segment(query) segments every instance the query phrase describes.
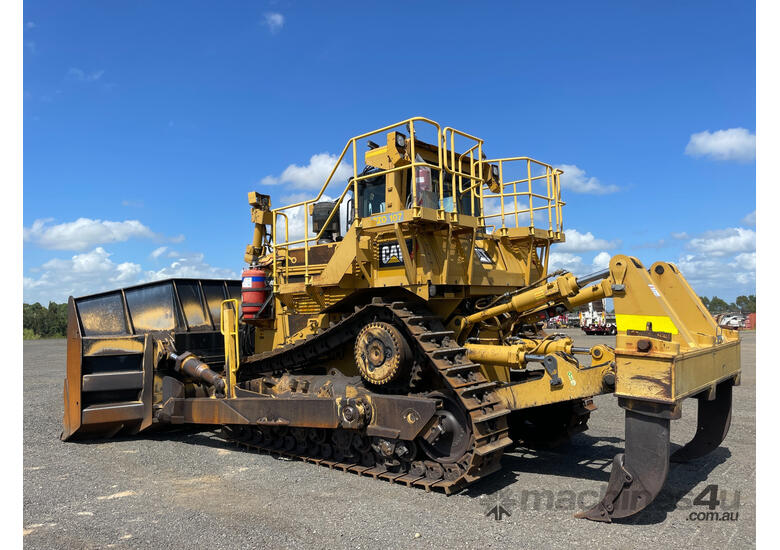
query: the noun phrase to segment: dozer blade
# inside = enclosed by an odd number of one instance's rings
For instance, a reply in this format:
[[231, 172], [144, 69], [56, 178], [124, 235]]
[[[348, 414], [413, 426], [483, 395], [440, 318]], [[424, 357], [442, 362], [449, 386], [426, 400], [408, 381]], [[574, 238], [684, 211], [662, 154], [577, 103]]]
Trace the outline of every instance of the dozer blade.
[[625, 452], [618, 454], [614, 457], [612, 470], [605, 495], [600, 502], [587, 511], [577, 513], [576, 517], [597, 521], [610, 522], [614, 519], [625, 518], [638, 512], [650, 504], [661, 490], [668, 474], [670, 444], [669, 433], [670, 419], [645, 415], [626, 409], [625, 426]]
[[223, 338], [220, 332], [220, 305], [223, 300], [240, 296], [240, 281], [181, 279], [170, 279], [78, 298], [70, 297], [68, 305], [67, 354], [62, 441], [77, 437], [111, 437], [121, 432], [133, 434], [151, 427], [154, 423], [153, 408], [159, 399], [155, 394], [158, 363], [161, 357], [161, 344], [166, 341], [176, 349], [195, 352], [207, 362], [221, 367], [224, 362]]
[[704, 456], [717, 448], [727, 435], [731, 424], [732, 396], [733, 380], [728, 380], [717, 385], [715, 398], [709, 401], [706, 394], [698, 398], [697, 430], [692, 440], [672, 454], [670, 460], [677, 463], [686, 462]]

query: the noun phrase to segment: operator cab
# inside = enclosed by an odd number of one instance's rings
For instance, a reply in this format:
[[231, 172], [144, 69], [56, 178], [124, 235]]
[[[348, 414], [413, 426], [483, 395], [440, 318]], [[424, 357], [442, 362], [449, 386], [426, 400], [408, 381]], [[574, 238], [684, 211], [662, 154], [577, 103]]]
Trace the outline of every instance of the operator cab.
[[[407, 137], [399, 132], [390, 132], [387, 136], [387, 144], [381, 147], [371, 141], [365, 156], [365, 167], [359, 175], [356, 201], [351, 177], [345, 199], [346, 210], [344, 232], [348, 231], [356, 217], [365, 218], [388, 212], [396, 212], [415, 207], [434, 209], [452, 213], [456, 210], [453, 195], [457, 196], [457, 213], [469, 216], [481, 216], [481, 211], [478, 196], [474, 193], [458, 189], [455, 194], [453, 187], [460, 186], [467, 190], [472, 183], [467, 176], [461, 177], [435, 167], [439, 165], [439, 151], [436, 146], [415, 139], [416, 162], [427, 162], [430, 166], [410, 166], [406, 169], [393, 170], [404, 164], [409, 164]], [[311, 212], [315, 231], [322, 227], [330, 214], [326, 207], [332, 209], [336, 203], [322, 202], [315, 205], [319, 217], [315, 220], [315, 212]], [[336, 214], [328, 226], [332, 226], [321, 241], [333, 242], [341, 232], [340, 214]], [[416, 196], [412, 197], [412, 177], [416, 182]], [[468, 171], [467, 166], [461, 169]]]
[[[386, 183], [386, 174], [382, 174], [374, 177], [362, 180], [358, 182], [358, 193], [359, 197], [358, 214], [361, 217], [366, 217], [385, 212], [387, 210]], [[364, 170], [364, 173], [370, 173], [370, 171]], [[375, 169], [372, 171], [379, 171]]]

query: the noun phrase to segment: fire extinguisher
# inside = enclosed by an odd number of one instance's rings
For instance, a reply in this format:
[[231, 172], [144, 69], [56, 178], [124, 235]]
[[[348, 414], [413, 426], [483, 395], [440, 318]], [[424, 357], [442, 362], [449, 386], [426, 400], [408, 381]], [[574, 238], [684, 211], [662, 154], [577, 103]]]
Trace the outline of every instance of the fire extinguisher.
[[265, 270], [254, 267], [250, 267], [243, 270], [242, 275], [242, 311], [241, 320], [255, 319], [268, 298], [267, 274]]

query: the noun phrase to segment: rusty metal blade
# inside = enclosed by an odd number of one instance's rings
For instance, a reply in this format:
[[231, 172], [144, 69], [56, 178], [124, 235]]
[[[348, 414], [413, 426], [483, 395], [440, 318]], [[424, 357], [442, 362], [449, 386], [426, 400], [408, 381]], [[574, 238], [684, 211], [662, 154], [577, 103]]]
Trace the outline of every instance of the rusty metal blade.
[[62, 439], [67, 440], [76, 437], [111, 437], [121, 430], [133, 434], [151, 427], [154, 395], [154, 372], [159, 359], [155, 352], [155, 343], [160, 340], [171, 341], [179, 351], [187, 350], [197, 354], [204, 362], [219, 365], [224, 361], [223, 339], [220, 333], [220, 305], [222, 300], [239, 295], [241, 282], [237, 280], [205, 280], [180, 278], [154, 282], [77, 298], [70, 297], [68, 304], [67, 358]]
[[709, 401], [704, 397], [700, 398], [698, 403], [697, 430], [692, 440], [672, 454], [670, 460], [677, 463], [689, 461], [703, 456], [716, 449], [725, 438], [729, 430], [731, 422], [733, 380], [727, 380], [717, 385], [715, 400]]
[[628, 517], [642, 510], [652, 502], [660, 491], [668, 475], [670, 446], [669, 437], [669, 419], [641, 414], [631, 410], [626, 410], [626, 431], [625, 452], [616, 455], [605, 495], [602, 500], [589, 510], [577, 513], [576, 517], [597, 521], [610, 522], [615, 519]]

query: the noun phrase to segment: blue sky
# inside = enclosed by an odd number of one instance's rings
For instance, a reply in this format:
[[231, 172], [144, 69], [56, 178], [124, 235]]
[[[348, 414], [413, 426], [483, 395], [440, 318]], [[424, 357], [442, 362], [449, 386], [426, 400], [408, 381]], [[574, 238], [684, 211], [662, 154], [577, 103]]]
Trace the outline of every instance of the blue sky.
[[699, 293], [731, 299], [755, 291], [755, 8], [746, 2], [582, 2], [516, 3], [398, 2], [393, 4], [289, 2], [26, 2], [24, 11], [24, 300], [45, 302], [168, 276], [238, 277], [251, 231], [245, 194], [252, 189], [271, 193], [275, 207], [316, 187], [323, 169], [351, 136], [418, 114], [483, 137], [489, 156], [527, 155], [564, 168], [565, 227], [569, 242], [556, 248], [554, 263], [578, 273], [590, 272], [616, 253], [636, 254], [647, 266], [659, 258], [677, 263]]

